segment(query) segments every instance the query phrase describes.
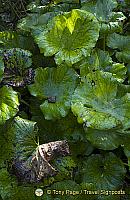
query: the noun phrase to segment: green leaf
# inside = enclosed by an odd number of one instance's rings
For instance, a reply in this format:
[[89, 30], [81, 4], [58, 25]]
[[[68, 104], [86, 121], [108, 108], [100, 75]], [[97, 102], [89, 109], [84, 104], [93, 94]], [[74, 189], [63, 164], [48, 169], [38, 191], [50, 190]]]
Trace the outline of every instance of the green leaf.
[[87, 1], [82, 1], [82, 5], [81, 9], [85, 10], [94, 14], [95, 16], [99, 21], [101, 25], [100, 34], [100, 38], [104, 37], [104, 35], [107, 35], [111, 33], [118, 32], [122, 32], [122, 28], [123, 26], [122, 21], [126, 18], [123, 14], [122, 12], [113, 12], [113, 8], [114, 10], [117, 6], [118, 5], [116, 0], [92, 0], [94, 1], [89, 0]]
[[[56, 141], [60, 139], [59, 138], [62, 140], [67, 140], [69, 143], [71, 151], [73, 155], [73, 156], [82, 155], [87, 155], [87, 156], [91, 154], [94, 148], [93, 147], [86, 139], [85, 137], [85, 133], [83, 128], [82, 125], [78, 124], [77, 121], [76, 117], [70, 112], [67, 116], [56, 121], [45, 120], [43, 114], [39, 108], [40, 104], [37, 99], [33, 98], [31, 99], [30, 110], [33, 117], [30, 119], [37, 122], [39, 138], [41, 144], [52, 141]], [[77, 145], [81, 146], [80, 147], [80, 149], [77, 149]]]
[[128, 5], [126, 6], [130, 6], [130, 4], [129, 0], [125, 0], [125, 3]]
[[57, 64], [61, 64], [64, 60], [68, 65], [71, 65], [77, 62], [82, 59], [83, 56], [88, 56], [95, 45], [99, 35], [99, 26], [98, 22], [94, 16], [92, 14], [82, 10], [75, 9], [70, 12], [59, 15], [53, 18], [48, 24], [46, 29], [43, 29], [43, 31], [35, 36], [35, 32], [34, 34], [35, 40], [39, 47], [42, 54], [44, 52], [45, 57], [46, 56], [50, 56], [55, 55], [55, 60]]
[[51, 141], [57, 141], [60, 137], [62, 140], [66, 140], [70, 142], [83, 141], [85, 140], [84, 135], [83, 136], [84, 132], [82, 125], [78, 124], [75, 116], [70, 112], [69, 112], [67, 116], [56, 121], [58, 122], [56, 124], [55, 121], [45, 120], [42, 112], [40, 109], [40, 102], [35, 98], [33, 98], [31, 99], [30, 110], [33, 117], [30, 119], [37, 122], [39, 133], [41, 143], [43, 143]]
[[99, 149], [108, 150], [112, 150], [118, 148], [121, 143], [122, 143], [123, 136], [124, 135], [119, 133], [115, 130], [117, 129], [103, 130], [98, 131], [100, 130], [86, 128], [86, 137], [91, 143], [93, 145]]
[[124, 177], [126, 173], [126, 169], [125, 169], [122, 161], [112, 153], [110, 152], [111, 153], [107, 153], [104, 155], [98, 154], [94, 155], [94, 154], [89, 157], [85, 163], [84, 161], [83, 169], [82, 174], [83, 172], [82, 178], [82, 182], [89, 185], [90, 183], [92, 188], [104, 190], [116, 190], [122, 186]]
[[1, 170], [0, 168], [0, 194], [2, 198], [2, 200], [24, 200], [22, 199], [27, 200], [35, 200], [36, 198], [35, 194], [36, 186], [23, 184], [24, 185], [19, 185], [15, 178], [16, 177], [14, 177], [10, 174], [9, 173], [6, 168], [2, 168]]
[[100, 70], [108, 71], [109, 72], [106, 68], [108, 68], [109, 65], [109, 67], [112, 66], [112, 57], [111, 59], [110, 55], [108, 51], [105, 51], [98, 49], [94, 52], [97, 54], [97, 58], [99, 61], [99, 65], [98, 65]]
[[0, 33], [0, 40], [2, 45], [5, 45], [6, 43], [6, 45], [12, 41], [12, 39], [13, 41], [16, 36], [16, 33], [12, 31], [3, 31], [1, 32]]
[[130, 63], [128, 63], [127, 68], [128, 72], [127, 70], [128, 80], [129, 85], [130, 83]]
[[101, 70], [105, 72], [109, 72], [113, 74], [113, 78], [114, 76], [119, 82], [123, 82], [124, 81], [126, 77], [127, 69], [124, 64], [118, 63], [114, 63], [111, 58], [108, 51], [104, 51], [99, 49], [94, 49], [92, 52], [90, 57], [83, 59], [83, 60], [79, 65], [80, 70], [80, 74], [82, 78], [82, 79], [90, 72], [92, 72], [96, 70]]
[[55, 165], [58, 167], [56, 168], [62, 172], [64, 172], [65, 168], [69, 171], [70, 170], [71, 170], [76, 167], [76, 163], [75, 162], [71, 156], [67, 156], [65, 157], [61, 157], [55, 160]]
[[0, 168], [0, 194], [2, 198], [2, 200], [12, 199], [13, 200], [14, 196], [17, 191], [17, 183], [14, 177], [11, 177], [9, 173], [6, 168], [2, 168], [1, 170]]
[[6, 120], [7, 120], [13, 117], [17, 114], [18, 110], [19, 102], [17, 92], [14, 91], [11, 87], [3, 86], [4, 87], [0, 88], [0, 124], [2, 124], [6, 122]]
[[45, 119], [49, 120], [54, 119], [58, 119], [67, 115], [70, 109], [71, 98], [75, 88], [77, 84], [77, 80], [78, 76], [74, 70], [72, 69], [68, 69], [67, 67], [61, 66], [63, 67], [53, 68], [44, 68], [46, 69], [40, 68], [36, 69], [34, 84], [28, 86], [30, 93], [34, 96], [36, 96], [43, 100], [43, 102], [40, 106], [41, 109], [44, 115]]
[[72, 179], [72, 176], [74, 168], [76, 168], [76, 166], [77, 166], [75, 162], [71, 156], [68, 156], [64, 157], [60, 157], [54, 160], [53, 162], [53, 166], [58, 170], [58, 174], [56, 175], [55, 179], [60, 180], [67, 179], [71, 177]]
[[82, 9], [83, 9], [94, 14], [96, 17], [97, 18], [101, 21], [109, 21], [110, 18], [112, 14], [113, 9], [117, 7], [117, 1], [115, 0], [92, 0], [94, 1], [89, 0], [87, 1], [83, 0], [81, 1], [82, 3]]
[[97, 70], [102, 70], [108, 72], [109, 72], [112, 66], [112, 64], [113, 62], [111, 57], [110, 56], [108, 51], [104, 51], [99, 49], [94, 49], [91, 54], [90, 57], [83, 59], [82, 63], [80, 65], [80, 74], [83, 78], [84, 75], [85, 77], [87, 73]]
[[27, 160], [28, 157], [31, 156], [34, 151], [38, 145], [36, 141], [36, 137], [37, 133], [38, 130], [36, 126], [36, 122], [35, 122], [20, 118], [21, 117], [15, 117], [13, 125], [12, 130], [11, 130], [14, 136], [14, 142], [16, 147], [15, 148], [15, 155], [16, 157], [20, 157], [21, 160]]
[[104, 35], [108, 35], [116, 32], [117, 33], [123, 32], [122, 31], [122, 24], [121, 23], [117, 21], [113, 22], [109, 21], [111, 22], [105, 23], [101, 23], [100, 36], [100, 38], [104, 38]]
[[14, 198], [16, 200], [24, 200], [22, 199], [27, 200], [36, 200], [35, 190], [36, 186], [30, 185], [17, 185], [17, 193], [15, 193]]
[[124, 152], [127, 157], [128, 161], [129, 171], [130, 169], [130, 147], [129, 146], [125, 146], [127, 147], [124, 147]]
[[44, 14], [52, 12], [56, 14], [55, 15], [61, 14], [63, 12], [68, 12], [72, 10], [73, 9], [79, 8], [81, 6], [77, 3], [70, 3], [66, 1], [64, 3], [60, 3], [56, 4], [52, 3], [53, 4], [47, 4], [46, 6], [42, 5], [42, 6], [38, 4], [35, 3], [37, 2], [33, 2], [28, 5], [27, 8], [28, 11], [34, 14], [36, 13], [39, 14]]
[[127, 131], [122, 131], [122, 132], [124, 136], [123, 142], [122, 146], [124, 150], [124, 152], [128, 160], [128, 164], [129, 170], [130, 172], [130, 143], [129, 145], [130, 137], [130, 131], [129, 130]]
[[127, 19], [126, 18], [122, 12], [112, 12], [110, 16], [109, 16], [110, 18], [108, 23], [104, 22], [106, 23], [102, 22], [101, 24], [100, 37], [104, 37], [104, 34], [107, 35], [111, 34], [115, 32], [118, 33], [122, 32], [123, 24], [123, 20]]
[[111, 72], [116, 79], [120, 82], [123, 82], [124, 81], [126, 77], [127, 69], [124, 64], [120, 63], [114, 63], [112, 66], [112, 67], [109, 72]]
[[79, 9], [80, 7], [80, 5], [79, 4], [75, 2], [76, 3], [70, 3], [66, 1], [64, 3], [60, 4], [61, 3], [57, 4], [52, 4], [49, 9], [50, 12], [57, 12], [58, 15], [58, 11], [60, 15], [62, 12], [68, 12], [72, 10], [73, 9]]
[[117, 34], [118, 33], [114, 33], [110, 35], [107, 37], [107, 43], [108, 47], [112, 48], [113, 49], [126, 50], [130, 49], [130, 36], [126, 36]]
[[77, 3], [78, 5], [79, 1], [80, 0], [54, 0], [55, 5], [56, 4], [59, 3], [71, 3], [69, 4]]
[[114, 21], [112, 22], [119, 20], [117, 21], [121, 21], [120, 22], [126, 19], [126, 16], [122, 13], [124, 12], [112, 12], [111, 21]]
[[116, 57], [119, 61], [120, 62], [129, 63], [130, 61], [130, 49], [126, 50], [119, 52], [116, 53]]
[[0, 59], [0, 83], [3, 77], [4, 71], [4, 64], [3, 60]]
[[51, 8], [50, 6], [50, 11], [53, 12], [57, 12], [58, 15], [58, 11], [60, 15], [62, 12], [68, 12], [72, 10], [72, 9], [76, 9], [80, 8], [80, 5], [76, 3], [72, 3], [72, 4], [68, 2], [64, 1], [66, 2], [61, 4], [60, 3], [55, 5], [56, 4], [52, 4]]
[[105, 129], [110, 129], [118, 126], [121, 125], [128, 128], [129, 126], [129, 115], [128, 111], [130, 106], [130, 99], [129, 94], [127, 94], [118, 99], [117, 92], [117, 88], [118, 84], [115, 78], [113, 78], [112, 74], [107, 72], [103, 72], [95, 71], [97, 72], [89, 73], [86, 77], [86, 78], [77, 88], [72, 98], [72, 104], [71, 108], [74, 115], [78, 117], [78, 122], [81, 123], [85, 123], [85, 126], [96, 129], [104, 130]]
[[119, 34], [114, 33], [110, 35], [109, 35], [107, 39], [107, 46], [111, 48], [116, 50], [116, 55], [117, 59], [121, 62], [128, 63], [130, 62], [130, 36], [119, 35]]
[[41, 27], [42, 29], [45, 28], [46, 28], [46, 26], [49, 21], [50, 20], [59, 13], [49, 12], [48, 13], [42, 14], [38, 13], [34, 13], [30, 14], [24, 18], [21, 19], [18, 24], [18, 28], [22, 30], [22, 31], [26, 31], [29, 32], [36, 29], [37, 30], [38, 28], [40, 32]]
[[14, 154], [13, 138], [13, 135], [11, 131], [12, 125], [12, 119], [7, 121], [4, 124], [0, 125], [0, 168], [5, 167], [6, 167], [7, 162], [11, 160]]
[[[25, 49], [30, 51], [34, 51], [35, 47], [32, 37], [30, 36], [25, 35], [22, 31], [22, 34], [21, 32], [13, 31], [3, 31], [1, 32], [0, 33], [0, 39], [1, 47], [2, 49], [17, 48]], [[27, 41], [29, 42], [26, 42]]]

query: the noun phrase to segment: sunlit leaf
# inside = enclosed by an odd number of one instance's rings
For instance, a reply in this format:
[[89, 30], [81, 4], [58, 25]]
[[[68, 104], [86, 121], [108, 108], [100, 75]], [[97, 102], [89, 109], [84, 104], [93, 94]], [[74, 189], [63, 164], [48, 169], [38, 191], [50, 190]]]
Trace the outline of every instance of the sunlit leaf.
[[17, 114], [18, 110], [19, 103], [18, 96], [17, 92], [16, 92], [10, 87], [5, 86], [1, 88], [0, 89], [0, 124], [6, 123], [5, 122], [5, 121], [13, 117]]
[[116, 80], [112, 75], [111, 73], [105, 72], [99, 72], [97, 71], [93, 73], [89, 73], [81, 84], [76, 89], [72, 99], [72, 111], [77, 118], [79, 123], [85, 123], [86, 126], [91, 128], [103, 130], [104, 129], [110, 129], [115, 127], [121, 125], [125, 127], [129, 126], [129, 112], [128, 112], [130, 105], [130, 99], [129, 94], [127, 94], [120, 98], [118, 98], [117, 93], [117, 88], [118, 84]]
[[28, 86], [30, 92], [33, 96], [37, 96], [39, 98], [43, 100], [43, 102], [40, 106], [41, 109], [44, 115], [45, 119], [49, 120], [54, 119], [58, 119], [67, 115], [70, 109], [71, 99], [72, 95], [77, 84], [77, 80], [78, 76], [74, 70], [63, 66], [64, 67], [52, 68], [44, 68], [46, 69], [40, 68], [36, 69], [36, 73], [35, 77], [34, 84]]
[[99, 49], [94, 49], [94, 51], [92, 52], [90, 57], [83, 59], [79, 67], [80, 67], [80, 73], [81, 77], [85, 77], [89, 72], [93, 72], [92, 73], [97, 70], [101, 70], [105, 72], [109, 72], [113, 74], [113, 75], [119, 82], [123, 82], [124, 81], [126, 77], [127, 69], [124, 64], [118, 63], [114, 63], [111, 58], [108, 51], [104, 51]]
[[44, 52], [45, 57], [46, 56], [50, 56], [55, 55], [55, 60], [57, 64], [61, 64], [64, 60], [68, 65], [71, 65], [77, 62], [82, 59], [83, 56], [87, 56], [91, 53], [90, 52], [95, 45], [99, 35], [99, 26], [98, 22], [94, 16], [92, 14], [82, 10], [75, 9], [70, 12], [62, 14], [53, 18], [48, 24], [46, 28], [42, 32], [35, 36], [35, 32], [34, 34], [35, 40], [39, 47], [41, 52]]

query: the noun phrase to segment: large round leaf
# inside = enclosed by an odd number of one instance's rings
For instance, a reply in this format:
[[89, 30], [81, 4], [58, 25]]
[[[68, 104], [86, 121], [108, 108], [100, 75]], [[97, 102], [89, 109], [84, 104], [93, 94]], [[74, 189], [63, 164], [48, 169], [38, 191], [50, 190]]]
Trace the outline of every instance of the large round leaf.
[[122, 50], [126, 50], [130, 48], [130, 36], [126, 36], [115, 33], [112, 34], [107, 37], [107, 46], [114, 49], [118, 49], [122, 51]]
[[72, 111], [78, 118], [78, 122], [81, 123], [85, 123], [86, 126], [89, 127], [102, 130], [103, 129], [110, 129], [118, 126], [121, 124], [125, 127], [129, 128], [129, 121], [130, 115], [128, 111], [130, 108], [130, 98], [129, 94], [127, 94], [120, 98], [118, 98], [117, 93], [117, 88], [118, 84], [115, 78], [114, 79], [111, 73], [103, 72], [95, 71], [97, 72], [89, 73], [86, 77], [86, 78], [83, 83], [80, 84], [75, 91], [75, 92], [72, 99]]
[[121, 62], [128, 63], [130, 62], [130, 36], [119, 35], [119, 34], [114, 33], [110, 35], [109, 35], [107, 39], [107, 46], [113, 49], [116, 49], [116, 55], [117, 59]]
[[116, 129], [104, 130], [102, 130], [98, 131], [100, 130], [86, 128], [86, 137], [91, 143], [91, 144], [100, 149], [107, 150], [111, 150], [116, 149], [121, 143], [122, 145], [123, 134], [116, 132]]
[[87, 0], [89, 1], [82, 0], [81, 3], [82, 7], [80, 8], [89, 12], [93, 13], [98, 20], [101, 25], [100, 33], [100, 37], [103, 37], [104, 39], [104, 34], [107, 35], [111, 33], [117, 32], [121, 32], [122, 30], [121, 21], [125, 19], [126, 18], [123, 14], [122, 12], [113, 12], [113, 11], [117, 6], [118, 5], [116, 0]]
[[5, 86], [1, 88], [0, 89], [0, 124], [3, 124], [4, 122], [12, 117], [13, 117], [17, 114], [18, 110], [19, 102], [17, 92], [16, 92], [10, 87]]
[[79, 62], [80, 74], [82, 77], [89, 73], [89, 72], [94, 71], [98, 69], [99, 70], [107, 71], [111, 68], [112, 64], [112, 60], [108, 52], [106, 51], [105, 51], [95, 48], [91, 53], [91, 54], [88, 58], [84, 58], [83, 60]]
[[82, 5], [82, 9], [86, 10], [92, 13], [101, 21], [109, 21], [110, 18], [112, 14], [112, 10], [117, 7], [117, 1], [115, 0], [96, 0], [90, 1], [92, 0], [85, 1], [87, 0], [81, 0]]
[[106, 153], [108, 154], [104, 155], [99, 154], [90, 156], [86, 162], [84, 164], [83, 169], [83, 173], [82, 182], [89, 185], [90, 183], [92, 188], [104, 190], [115, 190], [119, 188], [123, 183], [123, 179], [125, 175], [126, 171], [122, 162], [117, 156], [112, 153]]
[[113, 62], [111, 56], [110, 58], [109, 52], [98, 49], [94, 49], [91, 54], [91, 56], [82, 60], [82, 62], [80, 62], [80, 73], [81, 77], [87, 76], [85, 75], [88, 73], [97, 70], [101, 70], [103, 71], [112, 73], [115, 78], [120, 82], [123, 82], [125, 80], [126, 76], [127, 69], [124, 64], [119, 63], [115, 63]]
[[99, 35], [99, 26], [98, 22], [94, 16], [92, 14], [82, 10], [75, 9], [70, 12], [65, 13], [57, 16], [52, 19], [48, 24], [46, 29], [42, 29], [44, 30], [39, 34], [36, 34], [35, 39], [42, 53], [43, 51], [45, 56], [50, 56], [55, 55], [55, 59], [57, 64], [61, 64], [64, 60], [68, 65], [71, 65], [77, 62], [82, 59], [83, 55], [85, 57], [89, 55], [91, 50], [95, 45]]
[[66, 67], [59, 67], [57, 68], [44, 68], [46, 69], [40, 68], [36, 69], [36, 72], [34, 84], [33, 84], [28, 87], [30, 92], [33, 96], [36, 96], [43, 100], [43, 102], [40, 107], [45, 117], [45, 119], [49, 120], [64, 117], [68, 114], [70, 108], [71, 98], [73, 93], [76, 86], [78, 76], [74, 70], [73, 69], [69, 69]]

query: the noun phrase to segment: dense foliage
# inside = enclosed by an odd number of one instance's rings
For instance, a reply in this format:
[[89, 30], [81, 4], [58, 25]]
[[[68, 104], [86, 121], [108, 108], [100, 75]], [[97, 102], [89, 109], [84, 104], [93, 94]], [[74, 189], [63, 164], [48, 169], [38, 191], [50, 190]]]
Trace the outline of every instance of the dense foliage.
[[[18, 5], [12, 0], [1, 1], [0, 16], [1, 27], [0, 25], [0, 198], [3, 200], [33, 200], [41, 197], [36, 197], [35, 192], [36, 188], [42, 188], [44, 193], [41, 199], [49, 200], [53, 199], [55, 200], [64, 199], [113, 200], [130, 199], [130, 4], [129, 0], [55, 0], [51, 1], [47, 0], [38, 0], [25, 2], [21, 0]], [[30, 184], [21, 177], [24, 176], [22, 164], [18, 163], [17, 168], [21, 173], [18, 178], [12, 166], [15, 159], [19, 158], [27, 163], [38, 147], [42, 144], [59, 140], [67, 140], [69, 144], [71, 154], [64, 157], [58, 156], [50, 163], [59, 171], [56, 175], [45, 178], [39, 182]], [[99, 194], [87, 194], [83, 193], [75, 195], [69, 194], [64, 195], [45, 192], [55, 190], [62, 191], [68, 190], [73, 191], [95, 191]], [[124, 191], [125, 194], [114, 195], [106, 191]], [[101, 194], [101, 189], [106, 192]]]

